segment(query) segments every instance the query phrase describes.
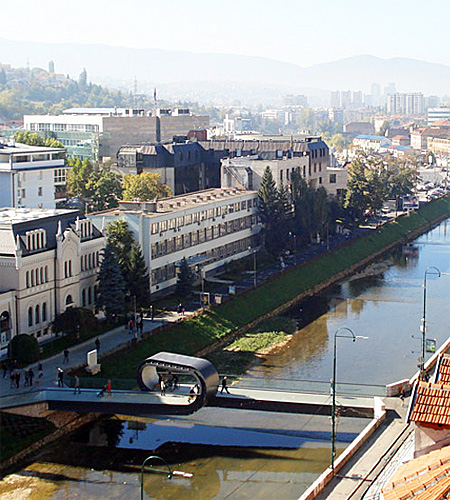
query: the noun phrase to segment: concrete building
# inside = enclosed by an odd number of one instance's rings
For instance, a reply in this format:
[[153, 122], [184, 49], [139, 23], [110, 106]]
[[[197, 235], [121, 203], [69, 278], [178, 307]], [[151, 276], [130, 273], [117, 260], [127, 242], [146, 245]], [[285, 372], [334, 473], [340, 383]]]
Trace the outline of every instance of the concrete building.
[[363, 134], [372, 135], [376, 132], [373, 124], [369, 122], [349, 122], [343, 125], [343, 132], [348, 135], [361, 135]]
[[388, 95], [387, 100], [387, 112], [392, 114], [420, 115], [424, 113], [424, 97], [422, 93], [396, 93]]
[[182, 259], [185, 258], [198, 279], [203, 279], [206, 274], [231, 261], [249, 255], [262, 244], [262, 226], [258, 218], [258, 195], [256, 191], [244, 191], [231, 188], [206, 190], [186, 195], [172, 197], [151, 202], [120, 202], [120, 208], [90, 215], [98, 227], [117, 219], [126, 221], [136, 240], [140, 243], [150, 276], [150, 289], [152, 294], [160, 293], [174, 287], [177, 281], [177, 270]]
[[55, 209], [57, 203], [66, 199], [66, 175], [69, 167], [65, 166], [65, 150], [60, 148], [37, 147], [12, 142], [0, 145], [0, 207], [27, 208], [42, 208]]
[[391, 141], [384, 136], [360, 135], [353, 140], [353, 145], [355, 149], [368, 153], [380, 152], [382, 149], [387, 147], [391, 145]]
[[50, 326], [56, 315], [65, 311], [68, 307], [79, 306], [93, 308], [101, 253], [105, 245], [105, 238], [90, 220], [75, 210], [16, 209], [0, 208], [0, 348], [3, 354], [10, 339], [15, 335], [23, 333], [35, 336], [39, 342], [50, 338], [51, 334]]
[[157, 109], [154, 115], [150, 115], [139, 109], [103, 108], [72, 108], [59, 115], [24, 115], [24, 129], [34, 132], [38, 132], [43, 135], [51, 133], [66, 147], [69, 156], [76, 155], [94, 160], [98, 159], [115, 158], [121, 146], [128, 144], [138, 144], [146, 142], [172, 141], [175, 136], [187, 136], [189, 131], [194, 130], [206, 129], [209, 125], [209, 116], [195, 116], [184, 108], [171, 110]]
[[436, 122], [442, 120], [450, 120], [450, 107], [448, 106], [440, 106], [442, 107], [430, 108], [428, 110], [428, 126], [432, 125]]
[[427, 138], [427, 150], [438, 156], [450, 157], [450, 134], [448, 131], [447, 133], [437, 134], [432, 134], [434, 135]]

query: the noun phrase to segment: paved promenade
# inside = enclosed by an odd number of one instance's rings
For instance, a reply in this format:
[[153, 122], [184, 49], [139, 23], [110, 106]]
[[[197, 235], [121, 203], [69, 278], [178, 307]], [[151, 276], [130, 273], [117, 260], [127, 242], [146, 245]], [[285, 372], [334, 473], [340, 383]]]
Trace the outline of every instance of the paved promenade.
[[[34, 382], [39, 382], [38, 386], [34, 383], [34, 387], [24, 387], [25, 378], [24, 375], [24, 369], [21, 369], [20, 389], [10, 387], [9, 371], [3, 379], [3, 369], [0, 373], [0, 396], [28, 392], [37, 387], [57, 387], [57, 370], [59, 366], [66, 372], [87, 362], [87, 353], [96, 348], [95, 343], [96, 337], [68, 349], [69, 351], [69, 362], [64, 364], [63, 352], [42, 361], [43, 369], [43, 376], [38, 378], [37, 362], [25, 368], [32, 367], [35, 375]], [[99, 356], [101, 361], [101, 356], [114, 349], [129, 342], [133, 337], [125, 326], [120, 326], [105, 333], [99, 336], [100, 344]], [[154, 320], [144, 319], [144, 332], [148, 333], [165, 323], [179, 321], [179, 314], [175, 312], [169, 311], [156, 316]], [[190, 314], [186, 312], [186, 317]]]

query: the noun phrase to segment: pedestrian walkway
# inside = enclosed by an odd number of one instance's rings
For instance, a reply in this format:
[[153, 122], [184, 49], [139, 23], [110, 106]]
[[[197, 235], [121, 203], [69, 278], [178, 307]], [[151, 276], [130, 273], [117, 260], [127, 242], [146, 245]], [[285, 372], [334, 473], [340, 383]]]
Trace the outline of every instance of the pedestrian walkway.
[[[28, 392], [38, 387], [58, 387], [58, 380], [57, 376], [58, 368], [63, 369], [65, 373], [86, 363], [88, 352], [96, 349], [96, 337], [69, 348], [68, 362], [64, 363], [64, 352], [42, 361], [43, 369], [43, 376], [38, 379], [38, 362], [21, 369], [22, 374], [20, 388], [18, 389], [10, 387], [9, 371], [3, 379], [3, 372], [0, 373], [0, 396]], [[122, 325], [99, 336], [100, 343], [99, 358], [106, 353], [126, 344], [132, 340], [134, 334], [129, 334], [126, 326]], [[179, 321], [180, 315], [175, 312], [167, 311], [156, 316], [153, 321], [149, 319], [144, 319], [144, 325], [143, 332], [147, 333], [166, 323]], [[35, 385], [32, 387], [24, 387], [24, 380], [23, 373], [24, 369], [32, 367], [35, 374]], [[186, 313], [187, 317], [192, 313]]]

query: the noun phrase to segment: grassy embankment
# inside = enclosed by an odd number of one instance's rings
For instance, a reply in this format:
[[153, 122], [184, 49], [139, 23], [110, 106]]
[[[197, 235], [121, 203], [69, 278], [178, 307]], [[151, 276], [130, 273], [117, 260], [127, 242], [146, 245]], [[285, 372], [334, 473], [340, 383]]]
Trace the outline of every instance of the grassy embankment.
[[[169, 327], [159, 334], [138, 343], [131, 348], [103, 359], [101, 377], [122, 378], [134, 378], [139, 364], [144, 358], [161, 351], [167, 351], [189, 355], [193, 355], [238, 330], [268, 314], [299, 296], [330, 280], [335, 276], [357, 265], [372, 256], [397, 243], [406, 241], [422, 230], [426, 230], [432, 223], [450, 214], [450, 195], [427, 204], [409, 216], [403, 216], [381, 228], [380, 232], [372, 231], [360, 238], [317, 258], [303, 266], [290, 270], [271, 279], [257, 288], [246, 292], [218, 307], [213, 307], [202, 314]], [[251, 346], [241, 349], [246, 352], [263, 347], [271, 335], [266, 335], [261, 342], [255, 340]], [[221, 357], [217, 352], [210, 356], [216, 360]], [[272, 338], [269, 343], [281, 340]], [[230, 344], [227, 349], [232, 349]]]

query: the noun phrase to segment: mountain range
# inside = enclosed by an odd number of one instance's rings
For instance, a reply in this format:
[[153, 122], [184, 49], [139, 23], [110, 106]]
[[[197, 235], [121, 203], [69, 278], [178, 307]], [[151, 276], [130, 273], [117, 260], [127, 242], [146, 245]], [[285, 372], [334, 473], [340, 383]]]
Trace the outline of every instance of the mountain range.
[[151, 92], [154, 85], [171, 95], [161, 97], [179, 99], [228, 104], [237, 99], [250, 104], [247, 100], [259, 102], [279, 100], [285, 93], [304, 93], [313, 99], [329, 104], [329, 90], [361, 90], [365, 93], [370, 93], [371, 83], [378, 82], [383, 87], [393, 81], [400, 92], [422, 92], [426, 95], [450, 95], [450, 66], [405, 58], [383, 59], [368, 55], [355, 56], [331, 62], [305, 67], [268, 58], [227, 54], [197, 53], [185, 51], [154, 49], [138, 49], [95, 44], [57, 44], [13, 41], [0, 38], [0, 62], [14, 67], [30, 65], [46, 68], [51, 60], [55, 63], [56, 72], [76, 76], [86, 67], [90, 81], [132, 91], [136, 79], [139, 92]]

